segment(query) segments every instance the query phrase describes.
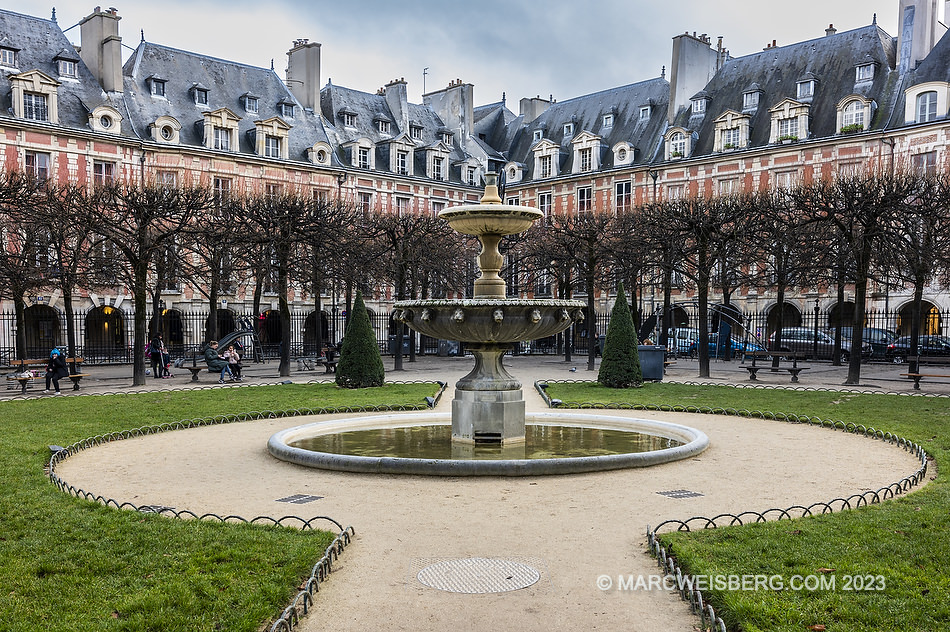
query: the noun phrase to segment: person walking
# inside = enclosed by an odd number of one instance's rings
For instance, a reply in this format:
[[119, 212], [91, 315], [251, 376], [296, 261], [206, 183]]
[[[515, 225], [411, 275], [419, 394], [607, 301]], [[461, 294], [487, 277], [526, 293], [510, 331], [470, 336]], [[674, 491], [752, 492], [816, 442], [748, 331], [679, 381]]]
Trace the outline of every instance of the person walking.
[[45, 393], [50, 393], [51, 382], [55, 390], [55, 395], [62, 395], [59, 383], [60, 379], [69, 375], [69, 371], [64, 358], [59, 349], [53, 348], [50, 353], [49, 360], [46, 369], [46, 388]]

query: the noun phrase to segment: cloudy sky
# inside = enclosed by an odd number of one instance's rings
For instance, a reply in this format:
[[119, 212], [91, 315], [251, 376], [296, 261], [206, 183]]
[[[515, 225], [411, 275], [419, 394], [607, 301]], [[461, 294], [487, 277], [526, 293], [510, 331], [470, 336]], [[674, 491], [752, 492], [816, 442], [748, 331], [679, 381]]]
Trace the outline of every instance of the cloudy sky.
[[[371, 93], [396, 77], [407, 79], [410, 101], [420, 103], [423, 92], [438, 89], [457, 79], [474, 84], [476, 104], [498, 102], [505, 92], [509, 107], [517, 112], [519, 98], [553, 95], [558, 101], [660, 76], [661, 67], [670, 65], [671, 37], [684, 32], [708, 33], [714, 47], [719, 36], [734, 57], [757, 52], [774, 40], [780, 45], [821, 37], [831, 22], [840, 32], [868, 25], [876, 12], [879, 25], [892, 36], [896, 34], [899, 0], [796, 0], [790, 6], [764, 0], [679, 0], [673, 3], [650, 0], [483, 0], [479, 2], [448, 0], [186, 0], [111, 0], [102, 7], [116, 6], [121, 17], [120, 33], [126, 46], [135, 47], [143, 34], [147, 41], [260, 67], [274, 67], [283, 78], [287, 52], [295, 39], [303, 38], [322, 43], [322, 80]], [[65, 31], [91, 12], [95, 2], [71, 0], [49, 3], [45, 0], [3, 0], [2, 9], [48, 18], [55, 5], [58, 23]], [[79, 27], [66, 32], [73, 42], [79, 44]]]

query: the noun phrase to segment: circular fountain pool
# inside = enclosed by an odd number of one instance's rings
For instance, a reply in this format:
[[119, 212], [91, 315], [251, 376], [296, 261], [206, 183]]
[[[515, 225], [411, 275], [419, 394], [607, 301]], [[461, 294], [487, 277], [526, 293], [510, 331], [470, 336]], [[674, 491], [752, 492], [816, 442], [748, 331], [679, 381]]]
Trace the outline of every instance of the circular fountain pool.
[[455, 476], [490, 475], [510, 476], [562, 474], [649, 466], [690, 457], [705, 450], [709, 441], [704, 433], [686, 426], [650, 420], [617, 416], [553, 412], [528, 415], [524, 442], [487, 445], [453, 442], [449, 415], [432, 413], [383, 415], [317, 422], [281, 431], [270, 438], [267, 449], [278, 459], [310, 467], [340, 471]]

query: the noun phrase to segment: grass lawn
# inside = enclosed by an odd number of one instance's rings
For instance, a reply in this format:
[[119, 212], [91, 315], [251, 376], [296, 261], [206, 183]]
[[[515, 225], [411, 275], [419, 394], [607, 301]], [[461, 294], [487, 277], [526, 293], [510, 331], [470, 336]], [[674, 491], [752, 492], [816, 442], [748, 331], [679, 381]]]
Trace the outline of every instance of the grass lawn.
[[[160, 631], [195, 630], [258, 631], [288, 604], [336, 533], [285, 528], [179, 520], [107, 508], [60, 493], [43, 473], [51, 444], [66, 446], [92, 436], [163, 423], [238, 412], [348, 406], [423, 406], [423, 397], [435, 394], [437, 384], [393, 384], [376, 389], [341, 390], [330, 384], [287, 385], [253, 388], [221, 389], [106, 396], [45, 398], [0, 403], [0, 528], [0, 631], [93, 631], [97, 630]], [[187, 508], [200, 513], [201, 507]]]
[[[611, 390], [592, 383], [551, 383], [547, 393], [573, 408], [579, 403], [619, 403], [639, 405], [687, 405], [794, 413], [861, 424], [897, 434], [918, 443], [932, 456], [939, 472], [932, 468], [927, 476], [937, 477], [919, 491], [873, 506], [819, 517], [681, 533], [669, 533], [662, 536], [686, 571], [698, 576], [776, 575], [784, 579], [785, 590], [713, 590], [706, 593], [731, 630], [774, 632], [818, 630], [855, 632], [906, 630], [928, 632], [950, 630], [950, 566], [947, 555], [950, 532], [950, 489], [946, 472], [950, 457], [950, 400], [944, 398], [690, 386], [667, 383], [649, 384], [639, 389]], [[825, 590], [790, 590], [789, 585], [793, 576], [819, 576], [825, 578]], [[860, 584], [871, 584], [872, 590], [853, 590]], [[749, 423], [768, 424], [780, 422], [755, 420]], [[770, 507], [747, 507], [759, 511]]]

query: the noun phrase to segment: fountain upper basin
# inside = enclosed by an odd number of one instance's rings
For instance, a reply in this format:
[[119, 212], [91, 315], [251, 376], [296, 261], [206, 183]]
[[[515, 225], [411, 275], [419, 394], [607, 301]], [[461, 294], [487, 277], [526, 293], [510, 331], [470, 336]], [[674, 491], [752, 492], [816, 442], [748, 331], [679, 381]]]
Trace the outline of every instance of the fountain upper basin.
[[438, 216], [449, 223], [453, 229], [460, 233], [470, 235], [507, 235], [520, 233], [529, 229], [533, 223], [545, 215], [540, 210], [530, 207], [499, 204], [480, 204], [455, 207], [441, 211]]
[[428, 336], [441, 339], [484, 344], [512, 343], [524, 340], [533, 340], [557, 334], [565, 329], [574, 321], [583, 321], [585, 302], [571, 300], [485, 299], [437, 300], [399, 301], [394, 306], [394, 319]]

